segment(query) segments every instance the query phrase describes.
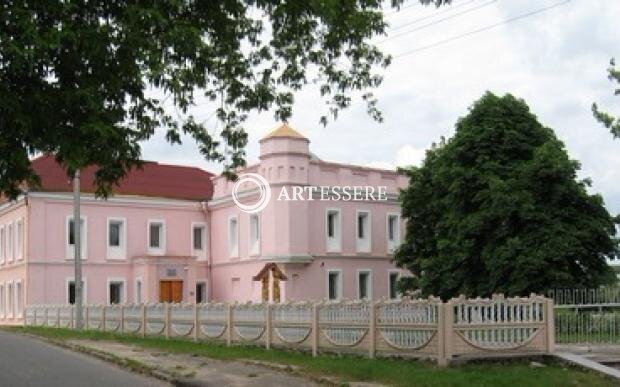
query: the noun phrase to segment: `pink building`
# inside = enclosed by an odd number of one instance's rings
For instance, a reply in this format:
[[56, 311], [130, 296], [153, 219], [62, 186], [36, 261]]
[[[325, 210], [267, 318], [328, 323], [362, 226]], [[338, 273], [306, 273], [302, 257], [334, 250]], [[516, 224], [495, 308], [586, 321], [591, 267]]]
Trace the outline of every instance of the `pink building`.
[[[131, 172], [109, 200], [95, 199], [92, 193], [94, 168], [83, 171], [82, 221], [84, 297], [86, 303], [239, 301], [278, 301], [320, 299], [398, 297], [394, 286], [401, 273], [390, 261], [390, 253], [400, 242], [402, 229], [397, 193], [406, 183], [406, 178], [396, 172], [322, 161], [310, 152], [308, 139], [284, 124], [260, 141], [260, 161], [238, 173], [242, 179], [247, 173], [259, 173], [269, 184], [271, 198], [261, 212], [247, 213], [235, 204], [232, 194], [235, 183], [196, 168], [146, 163], [143, 170]], [[74, 300], [73, 265], [72, 197], [70, 181], [51, 156], [42, 156], [32, 163], [42, 180], [42, 188], [26, 192], [15, 201], [0, 203], [0, 319], [17, 322], [25, 304], [68, 303]], [[255, 203], [261, 193], [257, 185], [237, 184], [236, 198], [243, 203]]]

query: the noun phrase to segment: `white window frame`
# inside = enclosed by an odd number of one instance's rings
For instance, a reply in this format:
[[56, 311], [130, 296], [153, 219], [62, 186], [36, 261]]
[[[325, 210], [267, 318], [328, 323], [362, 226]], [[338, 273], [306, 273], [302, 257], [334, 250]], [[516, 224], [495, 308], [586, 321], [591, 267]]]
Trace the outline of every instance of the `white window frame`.
[[368, 275], [368, 279], [367, 300], [372, 300], [373, 298], [373, 273], [372, 269], [366, 268], [361, 268], [363, 269], [358, 269], [356, 273], [356, 288], [357, 298], [362, 300], [361, 296], [360, 287], [360, 276], [363, 272], [364, 273]]
[[106, 289], [106, 305], [112, 305], [110, 301], [110, 294], [111, 296], [110, 288], [111, 283], [122, 283], [122, 287], [121, 302], [117, 305], [123, 305], [127, 303], [127, 280], [123, 277], [108, 277], [106, 283], [107, 284]]
[[[250, 214], [249, 219], [249, 241], [248, 245], [249, 247], [249, 256], [256, 256], [260, 255], [261, 249], [261, 217], [257, 214]], [[253, 234], [253, 219], [256, 219], [257, 225], [257, 234], [255, 237]]]
[[[228, 247], [229, 257], [232, 258], [239, 258], [239, 219], [237, 215], [233, 216], [229, 216], [227, 224]], [[236, 227], [235, 232], [236, 230], [235, 242], [237, 244], [233, 245], [232, 237], [233, 233], [231, 227], [233, 219], [235, 221]]]
[[6, 318], [12, 318], [14, 315], [14, 292], [13, 285], [12, 281], [7, 281], [5, 286], [6, 290], [6, 301], [7, 309]]
[[6, 234], [5, 227], [4, 225], [0, 225], [0, 263], [1, 265], [5, 264], [6, 252]]
[[[80, 240], [81, 244], [81, 257], [83, 261], [87, 259], [88, 226], [87, 216], [81, 214], [81, 219], [84, 225]], [[73, 215], [67, 215], [65, 225], [65, 232], [66, 236], [65, 240], [66, 250], [66, 260], [74, 260], [75, 256], [75, 249], [73, 245], [69, 244], [69, 226], [70, 222], [73, 218]]]
[[23, 317], [24, 305], [23, 306], [24, 301], [24, 297], [23, 292], [24, 292], [23, 281], [21, 279], [13, 281], [14, 293], [14, 317], [18, 318]]
[[[343, 285], [344, 281], [343, 274], [343, 270], [341, 269], [328, 269], [326, 272], [326, 299], [329, 300], [333, 300], [337, 301], [343, 299]], [[330, 299], [329, 296], [330, 296], [329, 291], [329, 282], [330, 274], [333, 273], [337, 273], [338, 275], [339, 280], [337, 288], [338, 296], [334, 299]]]
[[397, 279], [395, 280], [399, 281], [400, 280], [402, 276], [402, 272], [399, 270], [390, 269], [389, 271], [388, 269], [388, 289], [387, 298], [393, 300], [400, 300], [402, 296], [397, 290], [396, 298], [391, 298], [391, 286], [390, 279], [392, 275], [393, 274], [397, 274]]
[[[162, 219], [149, 219], [147, 222], [147, 250], [149, 255], [165, 255], [166, 251], [166, 222]], [[160, 235], [160, 246], [156, 248], [151, 247], [151, 234], [150, 232], [152, 224], [161, 224]]]
[[[401, 214], [394, 212], [388, 212], [386, 215], [386, 232], [387, 252], [391, 254], [400, 245], [401, 241]], [[389, 229], [389, 223], [391, 217], [396, 217], [396, 224], [394, 229], [395, 235], [394, 240], [390, 240]]]
[[[106, 225], [106, 239], [107, 255], [107, 259], [114, 260], [127, 260], [127, 219], [123, 217], [108, 217]], [[113, 222], [121, 222], [121, 228], [119, 237], [120, 239], [120, 246], [110, 246], [110, 224]]]
[[[342, 213], [341, 209], [337, 208], [327, 208], [325, 212], [325, 227], [326, 249], [327, 253], [338, 253], [342, 251]], [[329, 217], [330, 213], [338, 213], [337, 220], [338, 220], [336, 225], [334, 225], [334, 236], [332, 237], [329, 236]]]
[[13, 262], [14, 258], [14, 224], [13, 222], [9, 222], [6, 227], [6, 249], [7, 253], [6, 254], [7, 258], [6, 259], [7, 263], [9, 263]]
[[[207, 255], [208, 250], [207, 237], [208, 233], [207, 224], [206, 222], [191, 222], [191, 248], [192, 254], [196, 257], [198, 261], [206, 261], [208, 258], [208, 253]], [[202, 230], [202, 249], [195, 249], [194, 245], [195, 239], [194, 229], [201, 226]]]
[[6, 316], [6, 304], [5, 287], [5, 283], [1, 281], [0, 286], [0, 318], [5, 318]]
[[[372, 215], [370, 210], [356, 210], [355, 227], [356, 252], [360, 253], [370, 253], [372, 246]], [[365, 238], [359, 238], [359, 220], [360, 214], [366, 214], [366, 223], [367, 229], [363, 231], [365, 231]]]
[[[71, 282], [75, 282], [74, 277], [66, 277], [65, 284], [65, 304], [69, 304], [70, 293], [69, 290], [69, 285]], [[88, 285], [87, 278], [83, 277], [82, 276], [83, 287], [82, 292], [83, 304], [87, 304], [88, 300], [87, 293]]]
[[[205, 288], [204, 295], [204, 299], [203, 303], [206, 302], [208, 302], [209, 292], [208, 283], [207, 279], [196, 279], [194, 289], [195, 292], [198, 284], [204, 284], [204, 290]], [[195, 296], [194, 300], [197, 302], [197, 293], [193, 296]]]
[[[136, 277], [134, 283], [134, 301], [136, 304], [140, 304], [144, 303], [143, 296], [143, 289], [142, 289], [144, 284], [142, 280], [142, 277]], [[137, 285], [140, 284], [140, 286]], [[108, 290], [109, 292], [109, 287]]]
[[23, 218], [20, 218], [15, 221], [15, 240], [16, 260], [24, 260], [24, 249], [25, 233], [24, 222]]

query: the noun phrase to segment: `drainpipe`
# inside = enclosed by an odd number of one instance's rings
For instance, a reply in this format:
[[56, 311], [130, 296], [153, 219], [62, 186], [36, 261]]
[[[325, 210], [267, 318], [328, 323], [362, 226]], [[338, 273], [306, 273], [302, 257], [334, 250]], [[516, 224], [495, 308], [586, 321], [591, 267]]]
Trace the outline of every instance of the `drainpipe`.
[[207, 301], [211, 301], [213, 297], [213, 292], [212, 269], [212, 264], [211, 243], [212, 239], [211, 238], [211, 225], [209, 219], [208, 205], [207, 201], [201, 201], [200, 203], [201, 209], [204, 213], [208, 231], [207, 234], [207, 244], [208, 252], [207, 250], [208, 262], [207, 266], [208, 270], [208, 284], [209, 290], [208, 297]]
[[83, 242], [81, 236], [81, 230], [80, 197], [80, 171], [78, 168], [74, 173], [73, 179], [74, 201], [73, 199], [74, 211], [73, 219], [74, 241], [74, 279], [76, 323], [75, 328], [78, 330], [82, 329], [82, 310], [83, 296], [82, 265], [81, 246]]
[[28, 305], [29, 296], [28, 285], [30, 283], [29, 278], [29, 267], [30, 245], [30, 217], [29, 194], [29, 190], [23, 190], [24, 197], [24, 201], [26, 208], [26, 214], [23, 223], [23, 241], [22, 239], [23, 247], [22, 245], [24, 268], [24, 277], [23, 281], [22, 290], [24, 292], [22, 306], [22, 312], [25, 326], [25, 315], [26, 305]]

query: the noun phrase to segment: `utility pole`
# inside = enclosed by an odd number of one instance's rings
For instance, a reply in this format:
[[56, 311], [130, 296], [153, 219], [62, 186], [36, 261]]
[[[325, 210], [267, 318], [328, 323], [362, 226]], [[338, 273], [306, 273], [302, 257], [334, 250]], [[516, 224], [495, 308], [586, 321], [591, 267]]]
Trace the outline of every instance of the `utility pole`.
[[75, 307], [76, 323], [75, 328], [79, 330], [82, 328], [82, 281], [81, 232], [80, 198], [80, 171], [79, 169], [74, 172], [73, 184], [74, 194], [74, 213], [73, 220], [74, 242], [74, 265], [75, 269], [74, 278], [75, 300]]

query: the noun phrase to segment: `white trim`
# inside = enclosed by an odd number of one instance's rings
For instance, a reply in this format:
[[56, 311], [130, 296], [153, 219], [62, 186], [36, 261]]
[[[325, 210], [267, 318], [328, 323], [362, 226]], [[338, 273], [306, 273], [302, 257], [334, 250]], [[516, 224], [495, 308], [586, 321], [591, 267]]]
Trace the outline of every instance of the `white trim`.
[[6, 248], [6, 230], [4, 225], [0, 225], [0, 265], [4, 265], [6, 256], [5, 252]]
[[14, 289], [14, 302], [15, 318], [19, 318], [23, 317], [24, 305], [24, 288], [22, 279], [18, 279], [13, 281]]
[[[80, 215], [81, 219], [84, 225], [80, 240], [81, 244], [81, 256], [82, 260], [86, 260], [88, 251], [87, 247], [88, 243], [88, 223], [86, 215]], [[67, 215], [65, 223], [65, 240], [66, 254], [65, 256], [67, 260], [74, 260], [75, 252], [74, 245], [69, 244], [69, 222], [73, 219], [73, 215]]]
[[[184, 207], [194, 207], [201, 210], [203, 200], [195, 200], [197, 201], [178, 199], [173, 199], [135, 195], [115, 195], [105, 199], [96, 198], [94, 194], [81, 193], [81, 201], [91, 204], [99, 204], [107, 206], [111, 204], [140, 205], [146, 205], [154, 207], [170, 208], [171, 206]], [[29, 192], [28, 197], [73, 202], [73, 193], [55, 192]], [[4, 208], [1, 204], [0, 211]]]
[[[162, 219], [147, 219], [147, 251], [149, 255], [166, 255], [166, 222]], [[152, 224], [161, 224], [159, 243], [160, 243], [159, 247], [155, 248], [151, 246], [151, 237], [150, 230]]]
[[[341, 269], [328, 269], [326, 272], [326, 299], [329, 300], [341, 300], [343, 297], [343, 285], [344, 281], [343, 274], [343, 270]], [[330, 299], [329, 296], [329, 281], [330, 273], [337, 273], [339, 279], [337, 289], [338, 296], [334, 299]]]
[[[386, 215], [386, 236], [387, 250], [388, 254], [392, 254], [396, 248], [400, 245], [401, 241], [401, 217], [400, 213], [394, 212], [387, 212]], [[394, 230], [395, 235], [394, 241], [390, 241], [389, 234], [389, 227], [390, 217], [394, 216], [396, 217], [396, 224]]]
[[[228, 217], [227, 230], [228, 250], [230, 258], [239, 258], [239, 229], [240, 231], [239, 219], [237, 215], [232, 215]], [[234, 218], [236, 226], [236, 239], [235, 237], [236, 244], [234, 247], [232, 243], [232, 237], [231, 222]]]
[[13, 318], [14, 316], [14, 290], [13, 281], [6, 281], [5, 285], [6, 299], [6, 306], [7, 310], [6, 314], [6, 318]]
[[[1, 204], [0, 205], [0, 216], [5, 214], [11, 211], [20, 206], [25, 204], [25, 196], [23, 195], [19, 195], [17, 199], [13, 201], [8, 201]], [[11, 208], [14, 207], [16, 208]]]
[[5, 282], [0, 282], [0, 318], [4, 319], [6, 316], [6, 307]]
[[[326, 244], [326, 252], [331, 253], [338, 253], [342, 252], [342, 212], [340, 208], [326, 208], [325, 213], [324, 219]], [[336, 223], [334, 226], [334, 236], [332, 237], [329, 236], [329, 214], [334, 212], [338, 214]]]
[[[82, 278], [83, 285], [82, 294], [83, 292], [82, 297], [83, 304], [87, 304], [88, 300], [87, 293], [88, 285], [87, 278], [83, 277]], [[71, 277], [66, 277], [65, 286], [65, 304], [69, 304], [69, 283], [75, 281], [73, 276]]]
[[390, 269], [388, 271], [388, 289], [387, 298], [389, 299], [393, 299], [400, 300], [402, 295], [397, 291], [396, 298], [391, 298], [391, 286], [390, 279], [392, 274], [397, 274], [397, 281], [401, 279], [402, 273], [400, 270]]
[[[255, 213], [256, 214], [249, 214], [249, 221], [248, 244], [248, 251], [250, 257], [260, 256], [261, 252], [261, 219], [260, 215]], [[257, 231], [256, 240], [253, 240], [253, 236], [252, 233], [253, 229], [252, 225], [253, 219], [257, 219]]]
[[[208, 236], [207, 227], [207, 222], [191, 222], [191, 243], [190, 250], [192, 251], [192, 255], [196, 256], [197, 261], [206, 261], [208, 258], [208, 253], [207, 234]], [[195, 249], [194, 246], [195, 239], [194, 230], [197, 227], [202, 227], [202, 249]]]
[[122, 283], [122, 296], [120, 304], [122, 305], [123, 304], [127, 303], [127, 286], [126, 279], [123, 277], [109, 277], [107, 278], [106, 295], [106, 305], [111, 305], [110, 300], [110, 285], [113, 283]]
[[[137, 304], [141, 303], [144, 301], [142, 296], [144, 283], [142, 280], [142, 277], [136, 277], [134, 281], [134, 302]], [[138, 287], [138, 283], [140, 283], [140, 287]]]
[[203, 303], [208, 302], [209, 298], [209, 293], [208, 280], [206, 279], [197, 279], [195, 280], [194, 293], [195, 291], [194, 298], [195, 302], [197, 302], [197, 297], [196, 288], [198, 284], [204, 284], [204, 296]]
[[24, 219], [25, 218], [21, 217], [15, 220], [15, 231], [14, 229], [15, 237], [15, 244], [14, 242], [16, 255], [16, 260], [24, 260], [25, 240], [25, 230]]
[[357, 298], [361, 300], [360, 287], [360, 274], [364, 273], [368, 274], [368, 282], [367, 297], [366, 299], [372, 300], [373, 298], [373, 270], [368, 268], [362, 268], [357, 270], [356, 275], [356, 290]]
[[12, 221], [7, 223], [6, 228], [6, 263], [10, 263], [14, 261], [14, 222]]
[[[356, 251], [359, 253], [370, 253], [372, 248], [372, 214], [370, 210], [364, 209], [356, 209], [355, 226], [355, 231]], [[364, 230], [366, 235], [365, 238], [359, 238], [359, 218], [360, 214], [366, 214], [366, 229]]]
[[[106, 241], [107, 259], [114, 260], [127, 260], [127, 219], [123, 217], [107, 217], [106, 228]], [[111, 222], [121, 222], [121, 228], [119, 238], [120, 246], [110, 246], [110, 226]]]

